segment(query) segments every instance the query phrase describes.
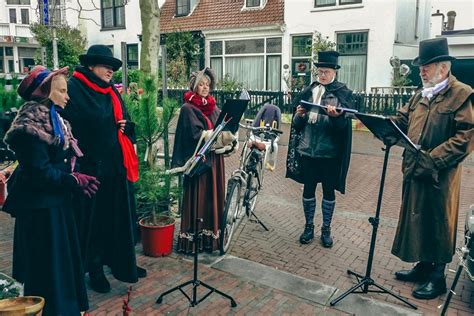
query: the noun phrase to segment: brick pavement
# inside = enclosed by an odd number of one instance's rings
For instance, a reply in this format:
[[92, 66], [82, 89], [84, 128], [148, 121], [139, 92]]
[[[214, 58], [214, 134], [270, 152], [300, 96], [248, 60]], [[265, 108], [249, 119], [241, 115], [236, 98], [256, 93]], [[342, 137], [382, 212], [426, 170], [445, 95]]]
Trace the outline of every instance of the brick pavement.
[[[266, 233], [257, 223], [245, 222], [239, 228], [230, 251], [231, 255], [247, 259], [345, 290], [355, 283], [346, 273], [348, 267], [363, 274], [365, 270], [371, 233], [371, 226], [366, 219], [374, 214], [383, 158], [377, 141], [363, 133], [355, 133], [353, 154], [346, 195], [337, 195], [337, 208], [334, 218], [333, 230], [335, 241], [333, 249], [322, 248], [316, 239], [312, 244], [303, 246], [298, 243], [298, 238], [304, 223], [302, 211], [300, 206], [302, 187], [294, 182], [284, 178], [286, 147], [280, 146], [278, 170], [265, 173], [264, 188], [259, 197], [257, 208], [258, 215], [271, 230]], [[151, 258], [143, 256], [137, 246], [139, 264], [149, 269], [149, 276], [135, 285], [131, 305], [137, 315], [158, 315], [167, 314], [176, 315], [193, 314], [225, 315], [229, 314], [248, 315], [312, 315], [317, 314], [346, 315], [338, 310], [318, 305], [289, 293], [258, 284], [201, 264], [199, 276], [202, 280], [233, 296], [239, 304], [237, 308], [231, 310], [228, 301], [214, 294], [196, 307], [190, 308], [181, 293], [177, 292], [165, 297], [162, 305], [155, 305], [155, 298], [165, 290], [192, 277], [192, 261], [177, 254], [164, 258]], [[410, 294], [414, 284], [395, 281], [392, 276], [395, 270], [410, 267], [389, 253], [397, 222], [401, 193], [400, 150], [394, 149], [389, 163], [384, 198], [372, 272], [372, 277], [384, 286], [406, 297], [419, 306], [420, 310], [428, 315], [436, 314], [438, 305], [442, 304], [445, 296], [435, 300], [423, 301], [413, 299]], [[104, 295], [89, 291], [92, 315], [116, 315], [120, 313], [121, 303], [126, 293], [126, 285], [110, 278], [114, 291]], [[449, 315], [470, 315], [474, 314], [473, 295], [474, 285], [462, 275], [451, 304]], [[13, 220], [0, 212], [0, 272], [11, 273]], [[474, 201], [472, 194], [474, 187], [474, 167], [470, 164], [463, 169], [463, 177], [458, 245], [461, 241], [465, 212]], [[404, 305], [384, 294], [368, 294], [376, 300], [386, 301], [405, 308]], [[238, 157], [234, 156], [227, 160], [227, 172], [233, 171]], [[451, 285], [454, 273], [449, 273], [447, 286]], [[319, 207], [316, 224], [321, 222]], [[449, 266], [455, 270], [457, 260]], [[318, 192], [318, 205], [322, 193]]]
[[[299, 245], [298, 238], [304, 226], [304, 218], [301, 205], [302, 186], [285, 178], [284, 159], [287, 147], [280, 147], [278, 167], [274, 173], [266, 172], [264, 179], [264, 188], [258, 198], [256, 211], [261, 220], [271, 229], [267, 233], [257, 224], [248, 222], [237, 231], [236, 240], [229, 254], [267, 265], [342, 289], [347, 289], [355, 284], [353, 279], [346, 274], [348, 267], [364, 275], [366, 266], [372, 228], [367, 219], [375, 214], [376, 205], [383, 159], [380, 143], [366, 134], [357, 131], [354, 135], [353, 150], [364, 154], [352, 154], [351, 166], [347, 180], [346, 195], [337, 194], [336, 210], [333, 221], [334, 248], [329, 249], [323, 248], [317, 239], [311, 245]], [[393, 256], [390, 251], [398, 219], [401, 194], [401, 149], [393, 148], [388, 166], [376, 246], [372, 272], [372, 276], [377, 282], [414, 302], [426, 314], [437, 314], [437, 307], [444, 302], [445, 295], [437, 299], [426, 301], [413, 299], [411, 295], [414, 285], [408, 282], [404, 283], [394, 280], [393, 273], [398, 270], [412, 267]], [[458, 246], [462, 243], [465, 214], [470, 204], [474, 204], [474, 168], [470, 162], [463, 167], [461, 198], [458, 231]], [[452, 315], [472, 315], [474, 311], [474, 284], [463, 275], [456, 288], [457, 295], [451, 301]], [[386, 294], [370, 294], [373, 298], [404, 306]], [[322, 220], [320, 208], [321, 193], [318, 187], [317, 201], [318, 207], [315, 222], [319, 229]], [[455, 273], [448, 273], [448, 287], [452, 282]], [[458, 262], [455, 258], [449, 267], [455, 270]], [[230, 159], [225, 168], [232, 169]]]

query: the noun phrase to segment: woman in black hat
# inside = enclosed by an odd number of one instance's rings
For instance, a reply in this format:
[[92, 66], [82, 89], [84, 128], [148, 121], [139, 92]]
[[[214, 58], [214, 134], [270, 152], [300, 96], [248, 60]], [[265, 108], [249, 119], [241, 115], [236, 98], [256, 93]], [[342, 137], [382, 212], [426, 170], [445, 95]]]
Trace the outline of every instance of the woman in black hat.
[[81, 66], [76, 67], [73, 77], [69, 80], [70, 102], [64, 114], [72, 124], [85, 155], [80, 161], [81, 170], [97, 177], [102, 184], [94, 200], [86, 200], [77, 214], [86, 269], [89, 273], [90, 284], [93, 290], [101, 293], [110, 292], [110, 284], [104, 274], [103, 265], [110, 266], [113, 276], [119, 280], [131, 283], [137, 282], [138, 278], [146, 276], [146, 270], [136, 266], [135, 245], [135, 205], [131, 184], [138, 179], [138, 160], [133, 145], [135, 141], [134, 128], [122, 99], [111, 80], [114, 72], [121, 67], [122, 62], [113, 57], [111, 50], [106, 45], [92, 45], [85, 54], [80, 56]]
[[[340, 67], [338, 63], [338, 53], [334, 51], [318, 52], [317, 73], [317, 80], [304, 90], [295, 100], [296, 111], [293, 117], [290, 135], [290, 143], [287, 160], [287, 177], [304, 184], [302, 201], [306, 221], [304, 231], [300, 237], [300, 244], [307, 244], [313, 241], [314, 235], [314, 216], [316, 208], [316, 200], [315, 191], [318, 183], [322, 183], [323, 197], [321, 205], [323, 218], [323, 223], [321, 229], [321, 242], [324, 247], [332, 247], [333, 241], [330, 232], [330, 227], [335, 207], [335, 190], [345, 193], [345, 181], [348, 170], [351, 150], [351, 133], [352, 129], [350, 120], [335, 109], [339, 107], [351, 108], [352, 91], [344, 84], [337, 81], [336, 72]], [[308, 111], [299, 104], [301, 100], [328, 106], [327, 112], [315, 106]]]
[[60, 113], [68, 101], [66, 77], [68, 73], [67, 67], [51, 72], [43, 66], [36, 66], [18, 87], [18, 94], [27, 101], [21, 108], [11, 127], [6, 134], [5, 141], [15, 153], [19, 163], [9, 182], [9, 194], [2, 210], [15, 217], [14, 247], [13, 254], [13, 277], [24, 284], [24, 294], [40, 296], [46, 300], [42, 315], [77, 315], [88, 309], [88, 302], [78, 238], [73, 211], [72, 197], [75, 192], [80, 190], [90, 198], [97, 190], [98, 183], [94, 177], [74, 172], [76, 158], [82, 155], [72, 134], [70, 124], [61, 117]]

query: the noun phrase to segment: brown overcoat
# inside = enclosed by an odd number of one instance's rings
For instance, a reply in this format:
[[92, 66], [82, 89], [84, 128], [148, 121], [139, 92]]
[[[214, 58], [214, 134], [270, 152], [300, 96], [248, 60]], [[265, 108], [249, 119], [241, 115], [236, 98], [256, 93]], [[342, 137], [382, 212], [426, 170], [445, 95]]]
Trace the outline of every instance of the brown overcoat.
[[402, 171], [403, 175], [403, 183], [402, 202], [397, 230], [392, 249], [394, 255], [407, 262], [425, 261], [439, 263], [450, 263], [455, 250], [461, 178], [461, 167], [460, 163], [474, 148], [474, 119], [472, 98], [473, 88], [458, 81], [452, 74], [448, 80], [448, 86], [429, 100], [422, 97], [420, 92], [414, 95], [406, 106], [402, 108], [394, 119], [397, 124], [408, 136], [414, 143], [419, 144], [424, 152], [416, 153], [406, 150], [403, 155]]

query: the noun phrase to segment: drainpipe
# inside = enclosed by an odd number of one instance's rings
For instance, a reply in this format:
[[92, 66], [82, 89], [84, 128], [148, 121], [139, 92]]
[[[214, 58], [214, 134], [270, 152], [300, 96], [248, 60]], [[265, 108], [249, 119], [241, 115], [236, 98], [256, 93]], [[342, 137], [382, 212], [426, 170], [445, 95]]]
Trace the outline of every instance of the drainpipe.
[[454, 30], [455, 19], [456, 17], [456, 12], [454, 11], [449, 11], [447, 14], [447, 21], [446, 30], [450, 31]]

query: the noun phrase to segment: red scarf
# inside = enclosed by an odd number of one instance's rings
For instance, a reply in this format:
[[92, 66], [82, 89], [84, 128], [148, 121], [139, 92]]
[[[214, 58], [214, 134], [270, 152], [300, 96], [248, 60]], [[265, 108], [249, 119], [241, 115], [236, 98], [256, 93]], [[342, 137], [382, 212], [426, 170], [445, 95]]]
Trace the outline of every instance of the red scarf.
[[[123, 155], [123, 163], [127, 173], [127, 179], [132, 182], [136, 182], [139, 178], [138, 165], [138, 158], [132, 143], [128, 137], [118, 129], [118, 139]], [[116, 123], [123, 118], [123, 114], [120, 100], [118, 96], [114, 91], [110, 85], [106, 88], [102, 88], [88, 80], [84, 75], [76, 71], [73, 73], [73, 77], [77, 78], [87, 86], [96, 92], [104, 94], [108, 94], [112, 97], [112, 102], [114, 117]]]
[[198, 95], [192, 91], [189, 91], [184, 93], [184, 101], [192, 104], [199, 108], [206, 117], [209, 117], [213, 112], [216, 106], [216, 102], [214, 98], [210, 95], [206, 97], [205, 98]]

